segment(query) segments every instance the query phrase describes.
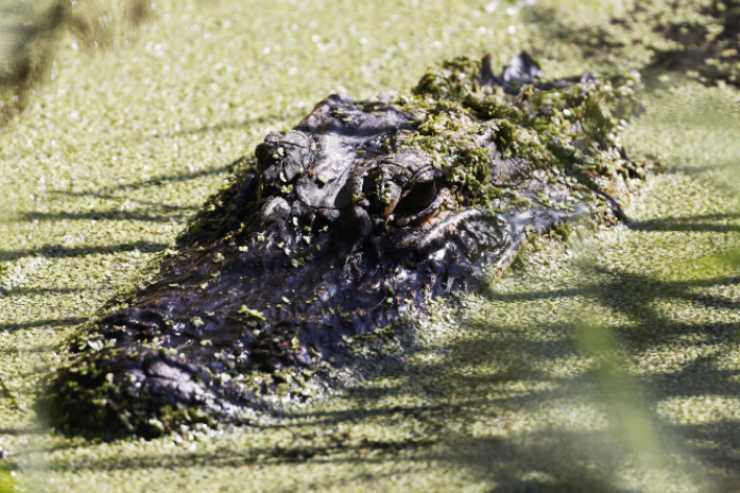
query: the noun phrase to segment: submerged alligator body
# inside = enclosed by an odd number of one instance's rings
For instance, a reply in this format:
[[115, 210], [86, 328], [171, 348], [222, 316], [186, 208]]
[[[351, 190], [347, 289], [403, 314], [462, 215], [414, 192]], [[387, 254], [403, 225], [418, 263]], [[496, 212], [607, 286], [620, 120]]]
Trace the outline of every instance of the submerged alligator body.
[[628, 159], [617, 140], [623, 117], [634, 109], [635, 76], [604, 81], [588, 76], [543, 82], [538, 65], [523, 52], [498, 75], [491, 70], [490, 60], [456, 59], [425, 75], [409, 97], [388, 101], [356, 101], [336, 94], [325, 99], [292, 131], [269, 134], [252, 157], [243, 158], [231, 184], [211, 200], [178, 241], [176, 252], [166, 255], [153, 282], [92, 323], [71, 342], [72, 363], [54, 374], [45, 406], [53, 424], [62, 430], [113, 436], [132, 433], [152, 436], [197, 422], [247, 422], [267, 413], [280, 398], [304, 399], [332, 381], [337, 369], [351, 367], [354, 345], [373, 344], [398, 328], [394, 323], [409, 306], [422, 307], [431, 299], [468, 288], [491, 269], [505, 269], [529, 235], [540, 234], [587, 216], [601, 223], [615, 220], [613, 194], [644, 173], [644, 166]]

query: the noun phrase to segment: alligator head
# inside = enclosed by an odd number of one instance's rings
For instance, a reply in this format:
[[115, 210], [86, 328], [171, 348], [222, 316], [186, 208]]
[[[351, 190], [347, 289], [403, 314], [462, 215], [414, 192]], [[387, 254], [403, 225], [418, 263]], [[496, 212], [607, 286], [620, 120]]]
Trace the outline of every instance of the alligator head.
[[94, 322], [70, 344], [76, 358], [53, 377], [48, 408], [54, 424], [63, 429], [115, 434], [126, 433], [157, 434], [188, 423], [258, 419], [282, 398], [304, 399], [332, 380], [335, 369], [352, 366], [353, 345], [366, 343], [392, 325], [408, 307], [423, 307], [430, 299], [472, 287], [489, 269], [504, 269], [517, 254], [525, 238], [585, 216], [607, 220], [613, 218], [605, 190], [641, 174], [641, 167], [627, 158], [617, 141], [618, 114], [630, 104], [634, 79], [599, 82], [592, 75], [543, 83], [538, 65], [523, 53], [499, 75], [493, 74], [489, 60], [457, 59], [424, 76], [411, 97], [388, 101], [356, 101], [336, 94], [322, 101], [292, 131], [269, 134], [252, 157], [242, 159], [230, 185], [210, 200], [178, 241], [176, 251], [165, 256], [154, 281]]

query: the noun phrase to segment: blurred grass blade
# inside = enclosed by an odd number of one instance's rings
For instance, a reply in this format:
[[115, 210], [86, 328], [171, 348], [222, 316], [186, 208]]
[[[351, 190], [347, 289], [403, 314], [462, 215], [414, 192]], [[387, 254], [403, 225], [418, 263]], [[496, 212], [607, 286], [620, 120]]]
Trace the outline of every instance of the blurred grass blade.
[[54, 51], [61, 32], [66, 29], [86, 47], [92, 49], [111, 47], [122, 33], [152, 16], [153, 8], [151, 0], [114, 1], [110, 0], [63, 0], [32, 2], [17, 0], [0, 0], [0, 125], [6, 123], [25, 108], [29, 92], [33, 87], [47, 78], [54, 56]]
[[588, 313], [583, 313], [576, 325], [576, 342], [580, 351], [596, 361], [596, 376], [604, 396], [610, 421], [629, 451], [636, 455], [651, 468], [663, 468], [663, 456], [658, 437], [647, 411], [647, 407], [636, 384], [626, 371], [627, 363], [620, 353], [618, 340], [612, 330], [603, 326], [595, 315]]

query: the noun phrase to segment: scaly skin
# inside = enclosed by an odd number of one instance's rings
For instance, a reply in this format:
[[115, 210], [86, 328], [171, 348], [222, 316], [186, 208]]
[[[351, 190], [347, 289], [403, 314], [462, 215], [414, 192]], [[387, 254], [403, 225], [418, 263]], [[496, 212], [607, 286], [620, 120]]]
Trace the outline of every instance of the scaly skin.
[[590, 76], [541, 83], [539, 66], [524, 53], [499, 75], [492, 73], [489, 57], [480, 63], [461, 58], [424, 77], [411, 98], [391, 102], [354, 100], [334, 95], [321, 102], [293, 131], [269, 134], [252, 159], [244, 158], [232, 184], [211, 200], [180, 239], [177, 252], [164, 259], [154, 282], [131, 296], [126, 305], [104, 315], [70, 344], [76, 359], [53, 377], [46, 404], [52, 423], [64, 431], [90, 433], [107, 437], [133, 433], [153, 436], [195, 422], [246, 422], [271, 413], [277, 398], [305, 399], [332, 382], [338, 368], [353, 368], [356, 346], [381, 343], [402, 313], [412, 306], [423, 308], [430, 299], [473, 287], [489, 269], [506, 269], [529, 234], [541, 234], [583, 217], [613, 222], [611, 190], [642, 173], [642, 167], [626, 158], [615, 137], [620, 124], [613, 112], [630, 110], [631, 86], [598, 82]]

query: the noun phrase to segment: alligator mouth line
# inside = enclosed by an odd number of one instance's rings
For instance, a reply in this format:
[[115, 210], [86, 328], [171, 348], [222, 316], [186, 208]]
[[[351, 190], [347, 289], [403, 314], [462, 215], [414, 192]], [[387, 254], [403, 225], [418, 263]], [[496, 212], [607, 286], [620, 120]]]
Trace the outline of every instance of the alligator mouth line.
[[489, 56], [480, 61], [459, 57], [424, 75], [411, 96], [391, 101], [358, 101], [334, 94], [318, 104], [292, 131], [269, 134], [251, 157], [244, 157], [230, 185], [210, 200], [178, 240], [177, 251], [164, 257], [153, 283], [130, 295], [124, 304], [101, 315], [71, 341], [72, 363], [53, 374], [42, 408], [59, 431], [112, 437], [128, 434], [153, 436], [196, 423], [251, 422], [269, 416], [285, 401], [306, 400], [336, 382], [337, 370], [354, 367], [357, 347], [382, 344], [407, 329], [396, 323], [411, 306], [424, 308], [431, 299], [469, 289], [491, 269], [505, 270], [527, 238], [587, 217], [599, 223], [615, 223], [614, 198], [604, 190], [628, 190], [632, 182], [644, 175], [647, 164], [631, 161], [618, 143], [623, 119], [637, 107], [634, 95], [639, 82], [633, 75], [602, 81], [590, 75], [544, 82], [538, 64], [523, 52], [499, 74], [493, 74]]

